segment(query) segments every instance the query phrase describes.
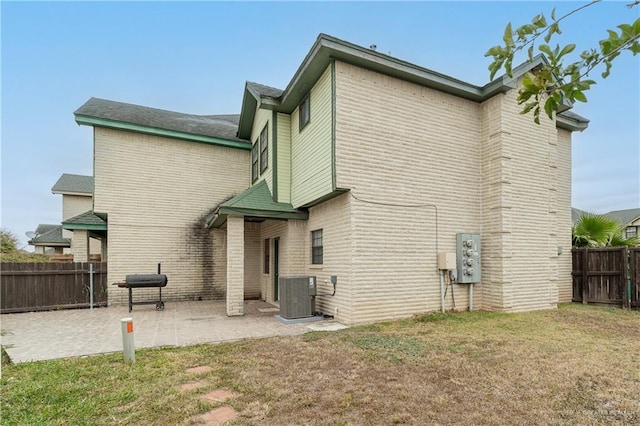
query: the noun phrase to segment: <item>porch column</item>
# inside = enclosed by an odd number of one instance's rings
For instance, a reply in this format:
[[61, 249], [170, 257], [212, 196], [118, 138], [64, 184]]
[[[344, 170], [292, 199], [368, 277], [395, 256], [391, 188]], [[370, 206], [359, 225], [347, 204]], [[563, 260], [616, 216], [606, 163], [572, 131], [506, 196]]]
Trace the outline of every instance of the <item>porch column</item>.
[[106, 262], [108, 261], [107, 257], [108, 249], [108, 244], [107, 237], [103, 237], [100, 241], [101, 245], [101, 262]]
[[227, 290], [226, 294], [227, 316], [236, 316], [243, 315], [244, 291], [244, 217], [240, 217], [228, 216], [227, 221]]
[[87, 230], [73, 229], [72, 242], [71, 247], [73, 255], [73, 262], [89, 262], [89, 235]]

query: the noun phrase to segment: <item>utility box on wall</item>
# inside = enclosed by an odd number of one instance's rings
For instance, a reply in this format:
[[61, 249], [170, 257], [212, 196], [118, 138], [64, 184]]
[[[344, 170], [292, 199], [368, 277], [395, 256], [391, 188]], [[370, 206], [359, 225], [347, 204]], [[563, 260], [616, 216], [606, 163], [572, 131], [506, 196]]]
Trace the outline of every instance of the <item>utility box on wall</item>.
[[477, 283], [481, 281], [480, 246], [480, 234], [457, 233], [456, 238], [456, 249], [457, 275], [457, 281], [462, 284], [467, 283]]

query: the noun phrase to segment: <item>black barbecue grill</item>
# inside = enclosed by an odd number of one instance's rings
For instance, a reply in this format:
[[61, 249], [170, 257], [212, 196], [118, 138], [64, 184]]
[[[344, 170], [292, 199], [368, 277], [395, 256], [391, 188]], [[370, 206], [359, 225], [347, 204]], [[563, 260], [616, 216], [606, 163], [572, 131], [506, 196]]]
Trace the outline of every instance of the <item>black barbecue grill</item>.
[[[168, 280], [166, 275], [158, 273], [159, 274], [135, 274], [126, 276], [125, 282], [117, 283], [118, 287], [127, 288], [129, 295], [129, 312], [131, 312], [133, 305], [152, 304], [156, 304], [156, 310], [160, 311], [164, 310], [164, 304], [162, 300], [162, 288], [167, 285]], [[159, 299], [156, 301], [133, 302], [132, 297], [132, 290], [135, 288], [153, 288], [156, 287], [159, 289]], [[160, 270], [160, 264], [158, 269]]]

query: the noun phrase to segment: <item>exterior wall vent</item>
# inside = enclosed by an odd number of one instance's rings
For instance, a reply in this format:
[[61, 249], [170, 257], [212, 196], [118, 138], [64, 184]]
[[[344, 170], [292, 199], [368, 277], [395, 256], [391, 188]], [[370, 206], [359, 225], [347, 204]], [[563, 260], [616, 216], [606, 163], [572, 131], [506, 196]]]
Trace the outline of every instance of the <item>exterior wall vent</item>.
[[293, 277], [279, 277], [280, 301], [280, 316], [286, 319], [290, 319], [310, 317], [314, 315], [315, 307], [316, 285], [316, 276], [295, 276]]

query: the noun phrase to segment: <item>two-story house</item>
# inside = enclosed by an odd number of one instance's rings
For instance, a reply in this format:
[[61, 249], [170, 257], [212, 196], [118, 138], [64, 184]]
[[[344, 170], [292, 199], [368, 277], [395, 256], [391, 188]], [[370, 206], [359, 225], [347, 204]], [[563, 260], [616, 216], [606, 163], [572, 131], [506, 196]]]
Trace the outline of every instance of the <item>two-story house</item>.
[[[102, 248], [101, 242], [92, 235], [86, 234], [87, 241], [79, 242], [76, 237], [75, 244], [72, 240], [73, 232], [61, 225], [46, 225], [40, 224], [35, 232], [35, 236], [28, 243], [34, 245], [36, 253], [45, 254], [72, 254], [77, 261], [88, 261], [90, 255], [100, 255]], [[75, 220], [75, 217], [92, 210], [93, 206], [93, 176], [88, 176], [63, 173], [50, 190], [55, 194], [62, 195], [62, 223]]]
[[[77, 123], [94, 126], [94, 213], [105, 219], [110, 281], [122, 279], [125, 274], [152, 272], [159, 261], [171, 281], [165, 293], [173, 299], [226, 298], [228, 315], [243, 314], [243, 299], [255, 297], [278, 303], [278, 276], [314, 275], [318, 284], [317, 309], [348, 324], [403, 317], [441, 308], [441, 277], [437, 263], [438, 252], [455, 252], [457, 232], [478, 233], [482, 239], [482, 280], [475, 290], [475, 308], [514, 311], [551, 308], [571, 297], [571, 161], [571, 132], [585, 130], [588, 121], [566, 110], [538, 125], [522, 114], [515, 100], [519, 79], [542, 59], [515, 69], [514, 78], [503, 77], [480, 87], [326, 35], [320, 35], [284, 91], [255, 83], [246, 83], [240, 116], [195, 116], [92, 98], [75, 113]], [[463, 285], [453, 285], [458, 310], [470, 305], [468, 293]], [[124, 292], [110, 289], [109, 300], [116, 303], [124, 300]]]

